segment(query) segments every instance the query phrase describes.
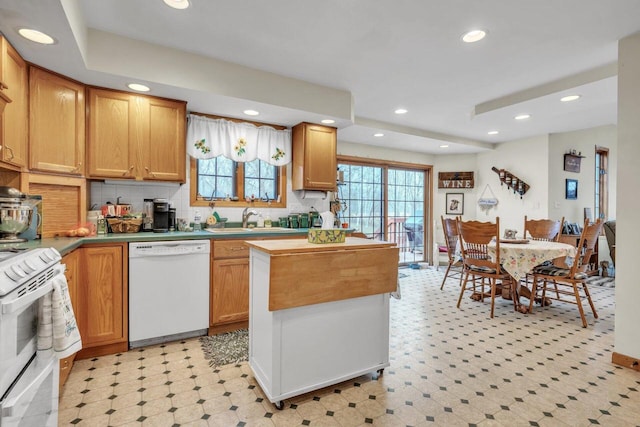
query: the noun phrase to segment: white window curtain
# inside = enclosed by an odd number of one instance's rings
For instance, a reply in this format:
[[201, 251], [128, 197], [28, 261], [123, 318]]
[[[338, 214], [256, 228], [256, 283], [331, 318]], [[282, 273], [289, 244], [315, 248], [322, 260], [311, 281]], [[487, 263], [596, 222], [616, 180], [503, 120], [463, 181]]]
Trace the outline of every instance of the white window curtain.
[[257, 158], [276, 166], [282, 166], [291, 162], [291, 129], [278, 130], [266, 125], [259, 127], [249, 123], [238, 123], [223, 119], [213, 119], [201, 116], [190, 114], [187, 132], [187, 153], [191, 156], [198, 159], [210, 159], [221, 155], [236, 162], [250, 162]]

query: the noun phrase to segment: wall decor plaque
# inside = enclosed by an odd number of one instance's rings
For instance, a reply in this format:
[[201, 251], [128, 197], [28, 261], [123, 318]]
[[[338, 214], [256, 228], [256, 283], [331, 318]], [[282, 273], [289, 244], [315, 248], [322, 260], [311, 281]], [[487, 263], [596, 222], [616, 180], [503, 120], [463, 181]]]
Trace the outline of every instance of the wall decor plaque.
[[564, 170], [566, 171], [580, 173], [581, 160], [584, 156], [567, 153], [564, 156]]
[[474, 188], [474, 172], [438, 172], [438, 188], [453, 189], [469, 189]]

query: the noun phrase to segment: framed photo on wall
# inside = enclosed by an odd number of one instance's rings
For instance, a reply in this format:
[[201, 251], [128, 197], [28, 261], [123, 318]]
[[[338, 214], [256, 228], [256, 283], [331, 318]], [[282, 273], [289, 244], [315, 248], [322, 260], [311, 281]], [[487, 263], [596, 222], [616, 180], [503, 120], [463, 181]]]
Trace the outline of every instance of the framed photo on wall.
[[577, 199], [578, 195], [578, 181], [574, 179], [566, 179], [565, 198], [568, 199]]
[[464, 193], [446, 193], [446, 215], [462, 215], [464, 206]]

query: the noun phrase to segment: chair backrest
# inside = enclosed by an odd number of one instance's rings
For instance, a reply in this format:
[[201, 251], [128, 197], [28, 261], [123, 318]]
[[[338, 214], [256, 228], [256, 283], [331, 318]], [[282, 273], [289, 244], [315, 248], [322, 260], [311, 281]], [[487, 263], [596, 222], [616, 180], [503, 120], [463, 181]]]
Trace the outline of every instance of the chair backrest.
[[452, 262], [455, 256], [456, 248], [458, 245], [458, 239], [459, 241], [456, 219], [450, 218], [445, 218], [441, 216], [442, 223], [445, 240], [449, 262]]
[[[456, 220], [460, 241], [463, 263], [467, 266], [486, 267], [499, 271], [500, 260], [499, 223], [499, 217], [496, 217], [496, 223], [473, 221], [463, 221], [459, 218]], [[487, 246], [494, 239], [496, 244], [496, 254], [493, 262], [489, 256]]]
[[590, 223], [588, 219], [586, 219], [584, 225], [577, 248], [579, 252], [575, 258], [570, 272], [570, 276], [573, 277], [578, 273], [585, 273], [589, 268], [589, 263], [594, 250], [595, 246], [602, 231], [603, 223], [601, 219], [597, 219], [596, 222]]
[[527, 232], [532, 240], [558, 241], [562, 232], [564, 221], [564, 217], [560, 220], [543, 219], [535, 220], [528, 219], [525, 214], [524, 221], [524, 238], [527, 238]]

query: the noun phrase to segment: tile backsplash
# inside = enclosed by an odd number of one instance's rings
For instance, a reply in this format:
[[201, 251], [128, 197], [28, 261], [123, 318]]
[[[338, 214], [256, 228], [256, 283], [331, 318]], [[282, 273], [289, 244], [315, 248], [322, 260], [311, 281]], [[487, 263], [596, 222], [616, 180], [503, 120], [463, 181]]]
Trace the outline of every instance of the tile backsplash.
[[[90, 187], [90, 205], [93, 209], [97, 209], [108, 202], [115, 204], [119, 198], [120, 202], [132, 205], [132, 212], [141, 212], [144, 198], [164, 198], [168, 199], [172, 207], [176, 208], [176, 217], [192, 220], [197, 209], [204, 218], [213, 212], [209, 207], [190, 207], [189, 181], [182, 185], [171, 183], [161, 183], [142, 181], [135, 182], [123, 181], [92, 181]], [[287, 184], [287, 208], [255, 208], [264, 216], [269, 215], [272, 219], [287, 215], [294, 212], [309, 212], [312, 207], [321, 212], [329, 209], [330, 192], [326, 199], [315, 199], [303, 198], [301, 193], [292, 191], [290, 183]], [[241, 221], [241, 211], [247, 206], [243, 204], [239, 207], [213, 207], [221, 217], [226, 217], [230, 221]]]

